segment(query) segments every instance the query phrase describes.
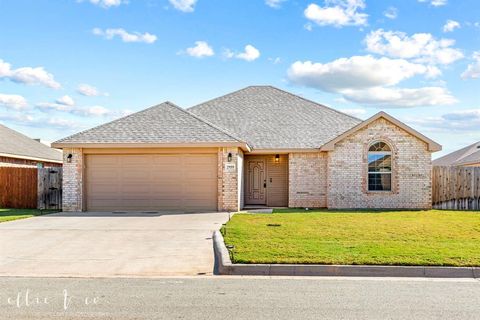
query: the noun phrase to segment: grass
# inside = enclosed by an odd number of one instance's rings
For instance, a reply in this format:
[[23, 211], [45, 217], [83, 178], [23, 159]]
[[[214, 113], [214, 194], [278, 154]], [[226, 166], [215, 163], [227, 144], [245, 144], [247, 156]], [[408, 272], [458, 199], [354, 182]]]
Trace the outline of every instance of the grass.
[[11, 221], [19, 219], [30, 218], [30, 217], [42, 215], [52, 213], [57, 211], [59, 210], [43, 210], [41, 211], [37, 209], [8, 209], [0, 208], [0, 223], [3, 222]]
[[273, 214], [235, 214], [222, 230], [227, 245], [233, 245], [232, 258], [234, 263], [269, 263], [332, 264], [399, 265], [480, 266], [480, 212], [430, 210], [429, 211], [344, 211], [284, 209], [275, 210]]

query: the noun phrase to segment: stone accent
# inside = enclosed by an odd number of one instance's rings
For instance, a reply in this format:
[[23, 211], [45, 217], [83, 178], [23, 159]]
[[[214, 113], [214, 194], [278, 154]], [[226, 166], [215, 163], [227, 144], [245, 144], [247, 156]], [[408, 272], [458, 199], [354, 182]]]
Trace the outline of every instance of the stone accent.
[[[218, 211], [230, 211], [235, 212], [240, 210], [240, 196], [242, 193], [238, 190], [241, 185], [241, 179], [239, 182], [239, 172], [241, 171], [240, 164], [243, 163], [240, 158], [244, 159], [238, 147], [233, 147], [229, 148], [219, 148], [218, 155]], [[236, 167], [231, 171], [226, 168], [226, 164], [234, 165]], [[228, 162], [228, 154], [232, 153], [232, 158], [230, 162]]]
[[316, 153], [290, 153], [288, 158], [289, 160], [289, 207], [298, 207], [319, 208], [327, 206], [327, 154], [324, 152]]
[[[395, 208], [428, 209], [432, 207], [431, 200], [431, 154], [427, 149], [427, 144], [385, 119], [380, 118], [366, 127], [337, 143], [334, 150], [328, 153], [328, 208]], [[392, 147], [392, 192], [368, 192], [367, 155], [369, 144], [380, 140], [387, 142]]]
[[[64, 163], [63, 168], [63, 211], [69, 212], [83, 211], [83, 188], [82, 190], [83, 182], [83, 158], [84, 160], [82, 149], [78, 148], [67, 148], [63, 150]], [[69, 164], [66, 160], [68, 153], [73, 155], [71, 162]]]

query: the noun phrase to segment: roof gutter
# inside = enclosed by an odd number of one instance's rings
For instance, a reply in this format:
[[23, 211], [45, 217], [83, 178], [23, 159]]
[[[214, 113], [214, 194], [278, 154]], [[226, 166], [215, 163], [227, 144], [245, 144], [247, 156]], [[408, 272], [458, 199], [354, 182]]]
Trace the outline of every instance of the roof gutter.
[[60, 149], [71, 148], [137, 148], [186, 148], [209, 147], [238, 147], [245, 151], [250, 152], [251, 150], [250, 146], [246, 143], [242, 142], [211, 142], [189, 143], [68, 143], [56, 142], [52, 144], [52, 147]]

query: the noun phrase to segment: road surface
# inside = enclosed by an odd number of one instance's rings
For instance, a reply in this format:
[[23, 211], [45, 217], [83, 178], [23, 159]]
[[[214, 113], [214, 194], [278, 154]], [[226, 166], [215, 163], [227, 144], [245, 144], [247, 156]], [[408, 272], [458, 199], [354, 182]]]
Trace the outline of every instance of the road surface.
[[0, 319], [7, 319], [170, 319], [450, 319], [480, 319], [480, 281], [472, 279], [455, 279], [321, 278], [217, 277], [187, 277], [143, 279], [32, 278], [0, 278]]

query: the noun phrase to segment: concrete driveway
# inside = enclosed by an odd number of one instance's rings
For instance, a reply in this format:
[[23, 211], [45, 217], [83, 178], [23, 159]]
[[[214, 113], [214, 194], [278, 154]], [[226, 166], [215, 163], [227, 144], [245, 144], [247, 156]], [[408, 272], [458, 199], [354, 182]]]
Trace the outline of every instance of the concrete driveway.
[[228, 213], [167, 214], [127, 213], [60, 213], [4, 223], [0, 223], [0, 276], [50, 276], [97, 277], [130, 276], [146, 277], [180, 275], [195, 275], [212, 274], [214, 266], [213, 244], [211, 239], [213, 231], [219, 229], [228, 219]]

